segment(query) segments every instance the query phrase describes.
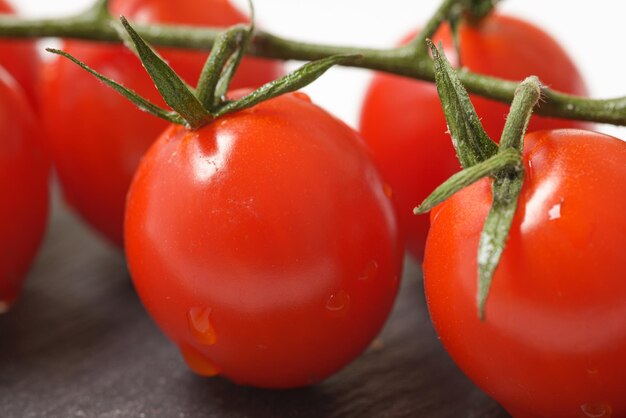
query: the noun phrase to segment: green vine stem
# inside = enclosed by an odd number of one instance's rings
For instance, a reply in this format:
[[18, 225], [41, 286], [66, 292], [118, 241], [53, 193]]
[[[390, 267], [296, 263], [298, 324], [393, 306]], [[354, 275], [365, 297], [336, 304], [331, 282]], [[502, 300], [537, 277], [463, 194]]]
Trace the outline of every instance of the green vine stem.
[[233, 26], [223, 31], [217, 41], [206, 62], [196, 89], [188, 86], [145, 40], [136, 32], [123, 15], [120, 20], [124, 33], [120, 32], [126, 46], [135, 53], [166, 103], [171, 107], [172, 111], [161, 108], [131, 90], [95, 71], [79, 60], [63, 51], [47, 48], [48, 52], [60, 55], [76, 64], [121, 94], [141, 109], [153, 115], [174, 123], [185, 125], [188, 129], [196, 130], [211, 122], [217, 117], [251, 107], [259, 103], [289, 92], [295, 91], [313, 82], [334, 65], [360, 59], [360, 55], [345, 55], [333, 56], [310, 62], [282, 77], [267, 83], [241, 98], [231, 101], [222, 96], [222, 88], [224, 94], [241, 57], [242, 51], [247, 46], [245, 42], [252, 29], [238, 25]]
[[[432, 61], [412, 45], [388, 49], [359, 48], [308, 43], [283, 38], [267, 32], [256, 30], [247, 53], [256, 56], [277, 59], [311, 61], [335, 55], [361, 55], [361, 60], [343, 63], [343, 65], [377, 70], [431, 82], [435, 79]], [[23, 38], [58, 37], [107, 42], [123, 42], [116, 27], [118, 23], [106, 13], [102, 13], [102, 5], [107, 1], [101, 1], [91, 9], [76, 16], [57, 19], [22, 19], [5, 15], [0, 18], [0, 37]], [[566, 94], [543, 87], [542, 95], [546, 102], [536, 109], [536, 113], [547, 116], [619, 125], [626, 125], [626, 97], [607, 99], [592, 99]], [[152, 45], [191, 49], [209, 50], [219, 35], [220, 30], [209, 28], [195, 28], [183, 26], [135, 24], [135, 30]], [[469, 92], [501, 102], [511, 103], [518, 83], [465, 71], [459, 71], [458, 77]]]
[[[444, 0], [434, 14], [429, 20], [424, 27], [410, 43], [410, 47], [414, 48], [415, 55], [425, 55], [428, 51], [428, 47], [426, 44], [426, 40], [432, 37], [439, 28], [443, 22], [447, 20], [453, 13], [455, 8], [461, 9], [462, 5], [458, 0]], [[460, 12], [456, 12], [458, 15]]]

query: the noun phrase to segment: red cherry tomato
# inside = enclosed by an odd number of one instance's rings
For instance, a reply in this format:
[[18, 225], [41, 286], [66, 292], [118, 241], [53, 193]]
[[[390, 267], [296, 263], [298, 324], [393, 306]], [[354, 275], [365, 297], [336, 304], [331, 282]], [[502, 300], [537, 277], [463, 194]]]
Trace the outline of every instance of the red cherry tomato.
[[126, 253], [133, 280], [142, 301], [161, 329], [177, 344], [190, 367], [201, 375], [221, 374], [240, 384], [274, 388], [301, 386], [322, 380], [348, 363], [366, 347], [383, 325], [396, 295], [402, 257], [392, 205], [384, 193], [384, 187], [357, 133], [313, 104], [302, 92], [278, 97], [244, 111], [228, 115], [194, 132], [178, 126], [170, 127], [145, 155], [130, 188], [125, 223]]
[[[123, 217], [125, 198], [131, 179], [141, 157], [153, 141], [166, 127], [168, 123], [138, 110], [124, 98], [66, 59], [56, 59], [45, 68], [43, 91], [47, 136], [66, 200], [89, 223], [120, 247], [123, 243]], [[113, 0], [110, 5], [113, 15], [124, 15], [133, 21], [185, 24], [227, 26], [247, 21], [245, 17], [226, 0], [197, 1], [193, 0]], [[61, 48], [84, 61], [94, 69], [134, 90], [156, 103], [163, 104], [159, 94], [137, 58], [122, 46], [98, 45], [91, 43], [69, 41]], [[274, 62], [245, 58], [233, 82], [233, 87], [256, 87], [279, 76], [282, 67]], [[181, 77], [192, 84], [196, 84], [207, 53], [165, 49], [160, 51]]]
[[495, 273], [486, 307], [486, 320], [478, 320], [476, 304], [478, 242], [491, 202], [491, 181], [485, 179], [459, 192], [432, 211], [424, 264], [425, 289], [431, 317], [445, 347], [462, 370], [479, 386], [499, 402], [515, 417], [626, 417], [626, 260], [623, 255], [626, 244], [626, 196], [623, 192], [626, 181], [626, 143], [605, 135], [579, 130], [537, 131], [526, 135], [523, 157], [526, 173], [518, 207], [500, 264]]
[[37, 122], [26, 97], [15, 80], [0, 66], [0, 193], [2, 197], [0, 201], [0, 313], [5, 311], [14, 303], [21, 289], [23, 280], [40, 244], [45, 228], [48, 210], [48, 174], [49, 164], [41, 149], [36, 130]]
[[[39, 70], [39, 56], [34, 41], [10, 39], [0, 41], [0, 65], [4, 67], [23, 88], [32, 106], [37, 107], [39, 80], [38, 74]], [[3, 0], [0, 0], [0, 14], [14, 14], [13, 8]]]
[[[413, 217], [412, 209], [420, 203], [440, 184], [460, 168], [449, 136], [444, 116], [434, 84], [386, 74], [376, 74], [367, 93], [361, 115], [360, 130], [372, 153], [382, 175], [391, 187], [401, 229], [405, 236], [408, 248], [414, 256], [421, 259], [429, 223], [427, 217]], [[463, 66], [472, 71], [513, 80], [521, 80], [532, 74], [537, 75], [543, 83], [557, 90], [574, 94], [584, 95], [586, 91], [580, 75], [570, 58], [550, 36], [530, 24], [514, 18], [492, 14], [478, 26], [462, 25], [459, 32]], [[472, 100], [487, 132], [493, 140], [499, 140], [508, 110], [507, 105], [471, 95]], [[559, 121], [534, 116], [528, 129], [533, 130], [580, 126], [580, 123]], [[459, 60], [454, 56], [449, 28], [444, 26], [433, 38], [437, 42], [441, 39], [452, 62]]]

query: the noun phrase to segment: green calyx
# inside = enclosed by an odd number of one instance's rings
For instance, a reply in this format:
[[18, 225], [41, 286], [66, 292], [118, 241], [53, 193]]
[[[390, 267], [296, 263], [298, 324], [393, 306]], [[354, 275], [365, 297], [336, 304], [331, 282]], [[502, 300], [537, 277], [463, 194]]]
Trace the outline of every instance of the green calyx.
[[534, 107], [540, 99], [542, 87], [536, 76], [528, 77], [517, 88], [502, 135], [499, 146], [494, 143], [485, 132], [464, 88], [460, 81], [456, 72], [450, 65], [441, 48], [437, 48], [429, 41], [434, 61], [437, 87], [457, 155], [464, 169], [451, 177], [434, 191], [421, 205], [414, 210], [415, 214], [425, 213], [461, 189], [485, 177], [492, 177], [492, 205], [481, 233], [477, 255], [478, 269], [477, 312], [482, 321], [485, 316], [485, 307], [492, 281], [506, 244], [523, 184], [524, 174], [521, 158], [524, 135]]
[[197, 129], [213, 118], [210, 113], [186, 84], [175, 72], [141, 37], [131, 26], [125, 18], [121, 17], [121, 22], [129, 36], [136, 52], [144, 67], [152, 79], [161, 95], [167, 104], [182, 117], [188, 127], [192, 129]]
[[521, 158], [520, 152], [514, 149], [507, 149], [485, 160], [455, 174], [438, 187], [414, 210], [414, 214], [423, 214], [429, 211], [437, 205], [446, 200], [458, 191], [476, 182], [485, 177], [489, 176], [493, 177], [502, 172], [504, 169], [511, 168], [515, 170], [521, 170], [520, 164]]
[[[478, 256], [478, 285], [477, 304], [479, 317], [484, 318], [485, 306], [493, 276], [501, 258], [516, 210], [524, 179], [524, 172], [520, 163], [515, 171], [504, 169], [495, 173], [492, 188], [492, 206], [485, 222], [479, 243]], [[541, 85], [537, 77], [531, 76], [522, 82], [516, 91], [502, 134], [498, 155], [502, 155], [510, 150], [521, 152], [523, 145], [523, 139], [534, 107], [540, 99], [541, 91]]]
[[456, 73], [443, 53], [443, 47], [437, 48], [429, 39], [427, 42], [431, 49], [434, 61], [436, 84], [446, 118], [449, 130], [457, 156], [463, 168], [468, 168], [491, 157], [497, 153], [498, 147], [488, 136], [484, 130], [467, 92], [461, 83]]
[[361, 59], [361, 55], [351, 54], [332, 56], [308, 63], [288, 75], [268, 83], [249, 94], [235, 101], [226, 100], [226, 93], [252, 36], [254, 26], [235, 25], [220, 33], [204, 66], [196, 89], [190, 87], [133, 28], [123, 16], [118, 31], [126, 46], [137, 55], [165, 101], [172, 110], [162, 108], [142, 97], [130, 89], [104, 76], [65, 52], [55, 49], [47, 49], [47, 51], [67, 58], [124, 96], [142, 110], [172, 123], [181, 124], [193, 130], [198, 129], [221, 116], [248, 108], [282, 94], [300, 89], [314, 81], [334, 65], [353, 63]]

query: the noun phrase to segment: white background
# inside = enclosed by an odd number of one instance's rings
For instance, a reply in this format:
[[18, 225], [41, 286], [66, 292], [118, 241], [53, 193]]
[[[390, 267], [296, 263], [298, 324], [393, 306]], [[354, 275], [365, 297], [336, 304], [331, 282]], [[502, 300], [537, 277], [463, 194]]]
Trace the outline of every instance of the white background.
[[[423, 23], [434, 11], [441, 0], [254, 0], [257, 18], [263, 28], [280, 35], [300, 40], [356, 46], [385, 47], [393, 44], [414, 27]], [[538, 25], [553, 35], [571, 54], [586, 78], [592, 97], [605, 98], [626, 95], [626, 2], [622, 0], [505, 0], [498, 7], [506, 13], [523, 17]], [[306, 89], [315, 101], [353, 126], [357, 125], [360, 101], [370, 73], [363, 70], [340, 68], [331, 71]], [[41, 17], [66, 15], [86, 8], [94, 0], [11, 0], [14, 6], [25, 15]], [[600, 125], [597, 129], [626, 139], [626, 129]], [[246, 9], [246, 0], [233, 0], [242, 9]], [[297, 63], [290, 63], [289, 67], [296, 67]]]

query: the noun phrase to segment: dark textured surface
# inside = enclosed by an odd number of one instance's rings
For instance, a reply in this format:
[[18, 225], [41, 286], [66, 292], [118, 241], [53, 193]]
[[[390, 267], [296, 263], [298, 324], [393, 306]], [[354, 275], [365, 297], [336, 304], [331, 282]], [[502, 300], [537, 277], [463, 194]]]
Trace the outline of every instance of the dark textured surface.
[[31, 273], [21, 302], [9, 313], [0, 317], [0, 417], [218, 417], [222, 418], [267, 417], [507, 417], [506, 413], [470, 383], [457, 369], [442, 349], [430, 324], [424, 302], [419, 269], [410, 261], [405, 268], [404, 282], [395, 310], [380, 338], [366, 353], [336, 376], [311, 388], [286, 391], [269, 391], [238, 387], [221, 378], [206, 379], [195, 376], [186, 368], [174, 347], [159, 332], [144, 311], [133, 291], [122, 255], [102, 242], [64, 210], [57, 207], [43, 248]]

